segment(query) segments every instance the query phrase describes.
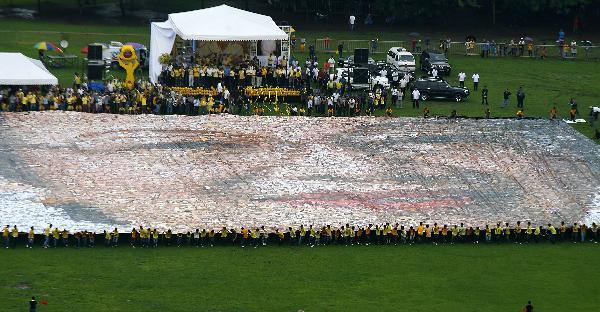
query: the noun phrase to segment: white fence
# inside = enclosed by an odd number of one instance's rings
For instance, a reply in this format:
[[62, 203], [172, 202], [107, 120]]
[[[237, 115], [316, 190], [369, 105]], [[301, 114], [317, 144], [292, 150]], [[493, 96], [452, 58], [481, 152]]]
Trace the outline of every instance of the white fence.
[[[534, 45], [530, 48], [527, 44], [523, 45], [516, 44], [512, 45], [508, 43], [478, 43], [450, 42], [447, 52], [452, 55], [467, 55], [480, 56], [482, 55], [494, 57], [542, 57], [542, 55], [551, 58], [556, 58], [560, 57], [568, 59], [600, 60], [600, 46], [577, 46], [574, 52], [571, 47], [565, 48], [561, 48], [557, 45]], [[364, 40], [338, 40], [324, 38], [320, 39], [316, 39], [313, 44], [317, 53], [337, 53], [339, 45], [342, 44], [342, 53], [353, 53], [355, 48], [368, 48], [371, 53], [378, 54], [385, 53], [392, 47], [403, 47], [414, 53], [420, 53], [423, 49], [444, 50], [444, 45], [440, 46], [439, 42], [431, 41], [429, 45], [422, 41], [416, 42], [414, 48], [411, 41], [386, 41]]]

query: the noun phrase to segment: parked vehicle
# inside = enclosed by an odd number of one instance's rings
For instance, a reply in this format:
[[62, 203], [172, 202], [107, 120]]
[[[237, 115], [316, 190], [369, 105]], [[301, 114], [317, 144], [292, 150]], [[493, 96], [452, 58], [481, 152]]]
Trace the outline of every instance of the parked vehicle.
[[430, 77], [431, 78], [420, 78], [415, 80], [412, 84], [412, 90], [417, 89], [421, 96], [421, 100], [425, 101], [431, 99], [435, 99], [452, 100], [459, 102], [467, 98], [470, 94], [468, 89], [464, 88], [451, 86], [449, 83], [442, 79]]
[[[112, 41], [109, 43], [94, 43], [97, 44], [102, 45], [102, 58], [107, 66], [118, 67], [118, 63], [116, 58], [124, 44], [120, 42], [116, 41]], [[148, 66], [147, 59], [149, 55], [149, 51], [144, 45], [138, 45], [134, 47], [141, 67], [143, 68]]]
[[448, 62], [447, 58], [443, 53], [434, 51], [423, 51], [420, 56], [420, 67], [423, 72], [430, 73], [434, 68], [438, 71], [438, 75], [450, 75], [451, 71], [451, 66]]
[[408, 52], [405, 48], [399, 47], [393, 47], [387, 52], [386, 62], [399, 70], [407, 72], [414, 72], [416, 68], [416, 64], [415, 59], [412, 53]]

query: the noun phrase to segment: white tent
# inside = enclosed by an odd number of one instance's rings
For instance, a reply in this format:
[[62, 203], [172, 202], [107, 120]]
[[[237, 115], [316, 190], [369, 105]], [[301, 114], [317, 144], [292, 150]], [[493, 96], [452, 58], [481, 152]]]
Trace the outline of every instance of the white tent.
[[149, 74], [152, 82], [157, 82], [161, 69], [158, 59], [161, 54], [170, 53], [177, 35], [185, 40], [216, 41], [242, 41], [265, 40], [286, 40], [289, 36], [275, 24], [271, 17], [242, 10], [225, 5], [221, 5], [205, 9], [186, 12], [169, 14], [167, 22], [151, 22], [151, 36], [150, 53]]
[[41, 61], [30, 58], [20, 53], [0, 53], [0, 85], [57, 85], [58, 81], [56, 77], [49, 72], [42, 63]]

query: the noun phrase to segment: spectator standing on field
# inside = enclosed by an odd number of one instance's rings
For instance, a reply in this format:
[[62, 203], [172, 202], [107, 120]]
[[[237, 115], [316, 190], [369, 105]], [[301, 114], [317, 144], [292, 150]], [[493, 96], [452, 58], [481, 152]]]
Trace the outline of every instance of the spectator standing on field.
[[576, 40], [573, 39], [571, 43], [570, 44], [571, 55], [574, 59], [577, 55], [577, 44]]
[[465, 74], [462, 70], [458, 75], [459, 83], [460, 87], [463, 88], [465, 87], [465, 83], [466, 73]]
[[34, 295], [31, 299], [29, 302], [29, 311], [32, 312], [36, 312], [37, 310], [37, 302]]
[[349, 20], [350, 31], [354, 31], [355, 29], [355, 25], [356, 17], [354, 15], [350, 15]]
[[503, 93], [503, 102], [502, 106], [503, 108], [508, 106], [509, 104], [509, 99], [511, 95], [511, 93], [507, 87]]
[[419, 90], [415, 89], [412, 92], [413, 108], [419, 108], [419, 100], [420, 94]]
[[518, 90], [516, 94], [517, 100], [517, 107], [522, 109], [524, 105], [525, 93], [523, 90], [522, 85]]
[[488, 102], [488, 91], [489, 93], [487, 86], [484, 86], [483, 90], [482, 88], [482, 100], [481, 104], [483, 105], [485, 102], [485, 105], [489, 105]]
[[474, 73], [472, 76], [474, 88], [474, 91], [477, 91], [478, 89], [478, 85], [480, 77], [478, 73]]

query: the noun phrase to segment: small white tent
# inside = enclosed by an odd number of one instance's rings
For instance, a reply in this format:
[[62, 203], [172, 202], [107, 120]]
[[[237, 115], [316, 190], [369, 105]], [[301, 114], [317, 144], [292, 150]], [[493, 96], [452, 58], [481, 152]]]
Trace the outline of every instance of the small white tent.
[[30, 58], [20, 53], [0, 53], [0, 85], [58, 85], [58, 79], [47, 70], [40, 60]]
[[151, 22], [151, 37], [149, 71], [151, 82], [157, 82], [161, 69], [158, 58], [162, 54], [171, 52], [176, 35], [185, 40], [214, 41], [242, 41], [265, 40], [286, 40], [289, 36], [275, 24], [271, 17], [242, 10], [225, 5], [205, 9], [186, 12], [169, 14], [167, 22]]

